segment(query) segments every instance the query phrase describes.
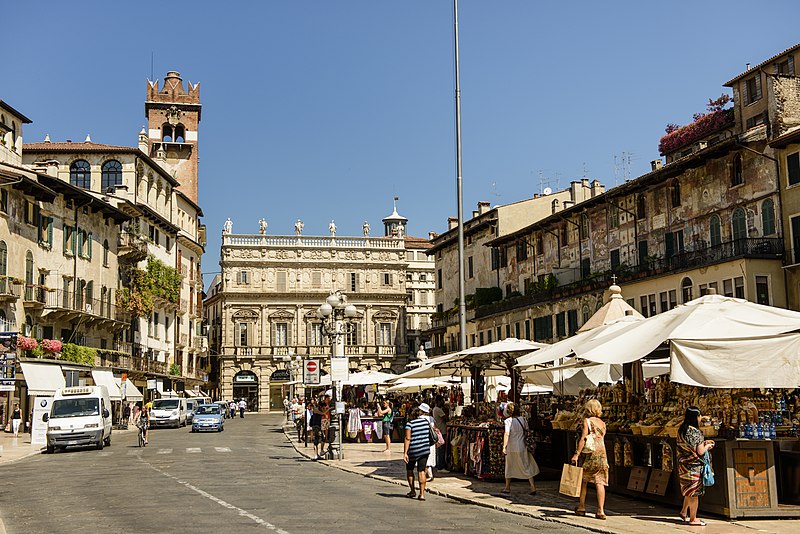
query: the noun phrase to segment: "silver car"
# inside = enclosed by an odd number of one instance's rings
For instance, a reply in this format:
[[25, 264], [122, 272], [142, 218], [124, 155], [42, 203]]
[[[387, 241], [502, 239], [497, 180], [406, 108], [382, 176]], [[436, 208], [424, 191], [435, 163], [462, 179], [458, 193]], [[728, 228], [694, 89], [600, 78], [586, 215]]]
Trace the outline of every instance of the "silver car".
[[196, 432], [208, 430], [212, 430], [220, 432], [224, 431], [224, 417], [219, 404], [203, 404], [196, 407], [192, 423], [192, 432]]

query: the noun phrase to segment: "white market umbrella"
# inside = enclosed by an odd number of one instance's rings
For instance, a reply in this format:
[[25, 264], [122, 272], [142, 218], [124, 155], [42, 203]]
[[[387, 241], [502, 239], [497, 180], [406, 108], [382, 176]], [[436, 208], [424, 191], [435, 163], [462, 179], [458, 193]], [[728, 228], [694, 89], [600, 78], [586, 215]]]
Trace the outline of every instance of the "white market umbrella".
[[345, 385], [362, 385], [383, 384], [397, 377], [397, 375], [376, 371], [369, 370], [365, 371], [350, 373], [347, 380], [342, 383]]
[[619, 330], [627, 328], [630, 323], [644, 320], [634, 315], [629, 315], [586, 331], [580, 332], [568, 338], [536, 351], [519, 357], [515, 367], [526, 368], [536, 365], [549, 364], [554, 364], [575, 354], [577, 350], [585, 344], [594, 340], [615, 334]]
[[431, 378], [419, 378], [401, 379], [395, 382], [392, 386], [388, 388], [388, 392], [405, 393], [410, 393], [419, 392], [425, 389], [436, 387], [448, 387], [456, 384], [460, 384], [460, 379], [450, 376], [451, 377]]
[[577, 395], [581, 389], [597, 387], [600, 383], [615, 383], [622, 378], [622, 365], [617, 365], [579, 362], [574, 358], [563, 365], [546, 368], [531, 368], [521, 371], [527, 383], [542, 387], [549, 387], [563, 395]]
[[612, 335], [589, 341], [576, 348], [575, 353], [580, 358], [596, 362], [621, 364], [639, 360], [652, 352], [663, 343], [673, 339], [701, 341], [775, 336], [800, 329], [800, 313], [775, 307], [756, 304], [745, 300], [711, 294], [704, 296], [668, 311], [638, 322], [634, 322]]

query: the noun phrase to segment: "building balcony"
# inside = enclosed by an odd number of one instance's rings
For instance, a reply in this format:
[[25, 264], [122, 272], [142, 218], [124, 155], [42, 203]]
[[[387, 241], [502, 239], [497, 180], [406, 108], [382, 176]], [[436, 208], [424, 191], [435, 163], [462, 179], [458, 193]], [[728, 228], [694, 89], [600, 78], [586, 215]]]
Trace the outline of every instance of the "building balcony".
[[124, 328], [128, 322], [128, 315], [122, 310], [117, 308], [112, 298], [102, 299], [88, 298], [81, 292], [76, 293], [68, 291], [38, 288], [34, 293], [36, 298], [41, 297], [43, 304], [43, 316], [51, 320], [57, 320], [70, 321], [80, 319], [88, 326], [95, 326], [103, 328], [117, 329]]
[[510, 298], [491, 304], [478, 307], [475, 311], [475, 318], [485, 317], [546, 302], [575, 296], [594, 291], [606, 290], [612, 283], [628, 283], [654, 277], [677, 273], [743, 258], [750, 259], [784, 260], [784, 244], [782, 238], [745, 238], [705, 247], [696, 247], [692, 250], [685, 250], [666, 258], [649, 258], [641, 265], [633, 266], [621, 265], [612, 270], [596, 273], [567, 284], [559, 285], [546, 290], [536, 291], [527, 295]]
[[[290, 355], [305, 357], [330, 357], [331, 348], [327, 345], [315, 345], [309, 346], [302, 345], [298, 346], [220, 346], [220, 354], [230, 356], [261, 357], [280, 359]], [[368, 357], [385, 356], [395, 356], [401, 352], [395, 345], [345, 345], [345, 355], [350, 356]]]
[[23, 297], [23, 303], [26, 308], [34, 308], [39, 309], [44, 307], [48, 299], [48, 293], [52, 291], [47, 287], [29, 283], [24, 284]]
[[186, 333], [180, 333], [176, 338], [176, 348], [184, 348], [187, 346], [188, 340], [188, 334]]
[[119, 234], [117, 256], [120, 261], [136, 263], [147, 258], [147, 243], [144, 237], [138, 234], [127, 232], [123, 232]]
[[0, 332], [17, 332], [17, 327], [16, 323], [13, 319], [4, 319], [0, 318]]
[[198, 352], [203, 353], [208, 351], [208, 338], [205, 336], [196, 336], [198, 335], [192, 337], [192, 348]]
[[0, 276], [0, 302], [15, 301], [19, 299], [23, 291], [23, 284], [8, 276]]

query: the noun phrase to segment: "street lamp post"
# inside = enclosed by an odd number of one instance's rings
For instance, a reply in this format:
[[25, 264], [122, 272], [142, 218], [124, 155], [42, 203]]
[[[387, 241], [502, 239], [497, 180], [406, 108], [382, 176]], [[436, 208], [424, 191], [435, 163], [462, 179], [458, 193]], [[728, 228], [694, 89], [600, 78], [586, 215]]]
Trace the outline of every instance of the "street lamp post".
[[355, 319], [358, 313], [354, 305], [347, 303], [347, 296], [339, 290], [330, 293], [325, 302], [317, 310], [317, 316], [321, 321], [322, 331], [329, 339], [331, 343], [331, 375], [333, 390], [332, 398], [335, 416], [331, 420], [331, 426], [335, 429], [336, 435], [337, 459], [343, 459], [342, 446], [342, 420], [343, 410], [339, 410], [337, 405], [341, 395], [342, 382], [347, 378], [348, 368], [348, 360], [345, 354], [345, 336], [355, 331]]

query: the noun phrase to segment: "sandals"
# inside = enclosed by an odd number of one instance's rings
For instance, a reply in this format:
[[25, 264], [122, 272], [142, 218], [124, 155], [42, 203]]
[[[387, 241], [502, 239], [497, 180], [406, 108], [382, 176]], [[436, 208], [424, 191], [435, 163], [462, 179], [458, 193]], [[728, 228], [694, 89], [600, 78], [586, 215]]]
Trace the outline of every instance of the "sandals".
[[417, 495], [415, 491], [410, 491], [404, 495], [406, 496], [406, 497], [411, 499], [416, 498]]
[[689, 519], [688, 515], [685, 515], [681, 513], [679, 513], [679, 518], [680, 518], [682, 522], [688, 522], [689, 520]]
[[706, 525], [706, 523], [704, 521], [700, 520], [699, 519], [697, 523], [693, 523], [691, 522], [685, 523], [689, 526], [698, 526], [705, 527]]
[[600, 520], [606, 520], [607, 518], [605, 514], [602, 514], [599, 513], [595, 514], [595, 517]]
[[577, 508], [574, 510], [576, 516], [582, 516], [580, 517], [586, 516], [586, 512], [585, 510], [581, 510]]
[[424, 501], [426, 500], [424, 496], [422, 495], [420, 495], [416, 498], [420, 501]]

